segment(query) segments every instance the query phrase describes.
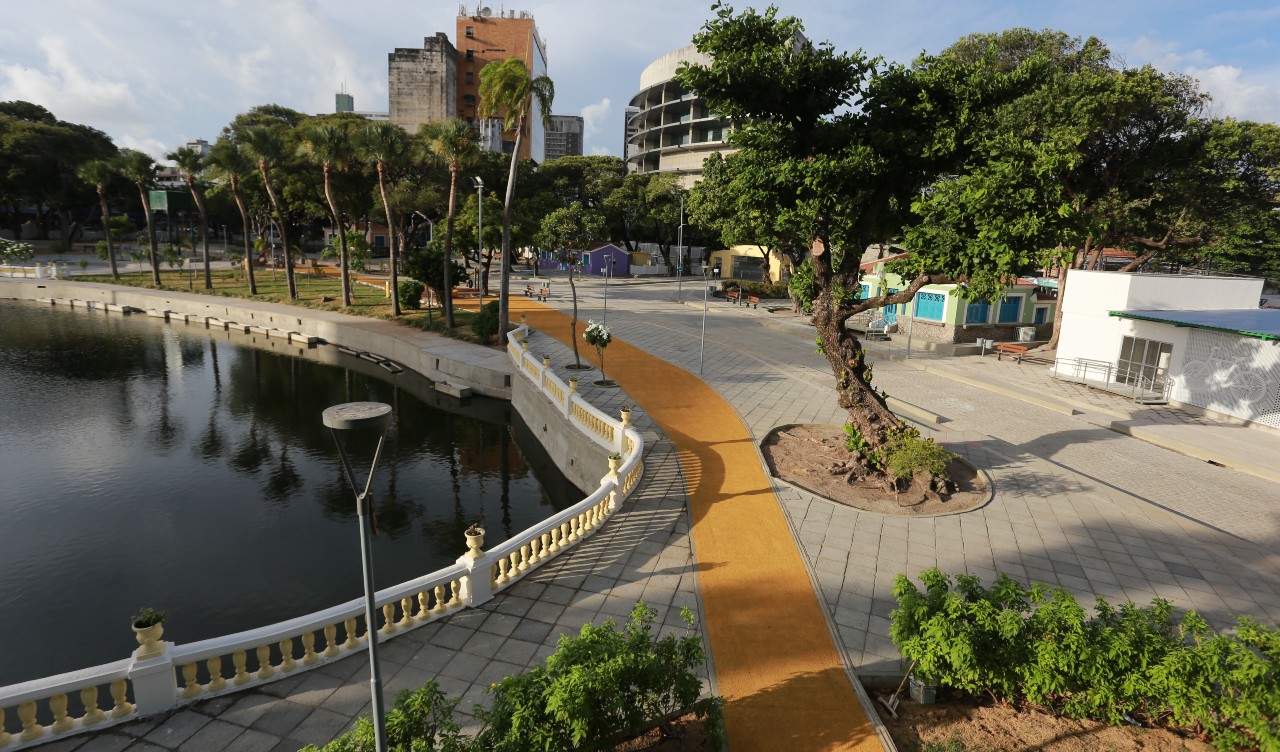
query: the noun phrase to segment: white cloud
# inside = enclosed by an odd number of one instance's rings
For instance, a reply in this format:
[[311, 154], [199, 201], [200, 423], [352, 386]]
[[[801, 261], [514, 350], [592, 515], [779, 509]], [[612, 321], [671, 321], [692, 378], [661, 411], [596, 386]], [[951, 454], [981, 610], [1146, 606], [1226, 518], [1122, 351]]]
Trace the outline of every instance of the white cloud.
[[91, 124], [104, 130], [120, 130], [139, 127], [148, 120], [130, 84], [101, 76], [82, 69], [73, 61], [68, 40], [55, 36], [41, 36], [37, 44], [45, 59], [44, 69], [14, 64], [0, 66], [0, 99], [29, 101], [44, 106], [60, 119], [72, 122]]
[[584, 106], [580, 112], [584, 120], [584, 138], [591, 139], [597, 135], [605, 126], [612, 112], [611, 100], [607, 96], [598, 102]]
[[590, 152], [591, 155], [598, 156], [607, 156], [612, 155], [613, 152], [608, 147], [602, 146], [592, 146]]
[[1257, 83], [1254, 76], [1247, 77], [1242, 69], [1233, 66], [1219, 65], [1207, 68], [1188, 67], [1186, 72], [1200, 81], [1202, 87], [1213, 96], [1216, 114], [1245, 119], [1274, 122], [1280, 122], [1280, 86], [1269, 82]]

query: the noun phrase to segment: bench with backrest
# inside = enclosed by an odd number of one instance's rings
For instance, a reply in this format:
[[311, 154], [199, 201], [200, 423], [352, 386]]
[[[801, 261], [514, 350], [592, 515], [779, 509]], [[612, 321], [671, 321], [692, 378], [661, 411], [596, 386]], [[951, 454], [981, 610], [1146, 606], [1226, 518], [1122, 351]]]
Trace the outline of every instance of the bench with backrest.
[[1015, 362], [1019, 362], [1028, 353], [1028, 347], [1025, 345], [1014, 343], [999, 342], [995, 344], [994, 348], [997, 354], [997, 359], [1001, 361], [1003, 354], [1007, 353], [1014, 357]]
[[737, 290], [731, 289], [726, 291], [725, 296], [728, 302], [737, 305], [741, 297], [741, 293]]
[[744, 305], [752, 307], [757, 309], [761, 299], [757, 296], [749, 295], [745, 297]]

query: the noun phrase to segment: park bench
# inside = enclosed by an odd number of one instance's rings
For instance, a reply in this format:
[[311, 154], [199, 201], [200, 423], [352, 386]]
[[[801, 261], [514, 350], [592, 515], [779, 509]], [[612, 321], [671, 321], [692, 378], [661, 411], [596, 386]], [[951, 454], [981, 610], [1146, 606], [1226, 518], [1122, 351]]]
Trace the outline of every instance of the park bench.
[[525, 297], [534, 297], [535, 293], [534, 287], [531, 285], [526, 285], [524, 291]]
[[725, 294], [727, 301], [737, 305], [740, 299], [740, 292], [736, 290], [727, 290]]
[[525, 290], [526, 297], [530, 297], [537, 298], [540, 302], [544, 302], [549, 298], [550, 292], [549, 287], [535, 287], [531, 285], [526, 285]]
[[1008, 353], [1014, 357], [1015, 362], [1019, 362], [1028, 353], [1028, 346], [1015, 343], [1002, 343], [996, 343], [994, 347], [997, 354], [997, 359], [1001, 361], [1003, 354]]
[[761, 299], [757, 296], [751, 295], [747, 295], [744, 305], [746, 305], [757, 309]]
[[871, 320], [864, 329], [866, 340], [890, 340], [889, 333], [896, 330], [896, 323], [889, 322], [886, 317], [878, 317]]

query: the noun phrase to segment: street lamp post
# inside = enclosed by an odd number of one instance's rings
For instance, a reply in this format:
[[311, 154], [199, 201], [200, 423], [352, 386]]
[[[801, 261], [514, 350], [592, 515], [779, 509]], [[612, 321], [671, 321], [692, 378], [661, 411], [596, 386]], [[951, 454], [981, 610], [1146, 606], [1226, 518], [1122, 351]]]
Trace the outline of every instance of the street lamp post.
[[[374, 581], [370, 536], [373, 525], [373, 498], [370, 491], [391, 416], [391, 406], [383, 403], [371, 402], [352, 402], [329, 407], [322, 412], [322, 423], [330, 429], [338, 449], [344, 474], [356, 495], [356, 504], [359, 522], [365, 605], [365, 636], [368, 646], [371, 680], [372, 710], [375, 732], [375, 747], [378, 752], [387, 751], [381, 675], [377, 654], [377, 630]], [[353, 431], [374, 429], [380, 434], [363, 492], [359, 491], [347, 453], [339, 436], [339, 431]]]
[[705, 347], [705, 338], [706, 324], [708, 305], [708, 295], [710, 288], [708, 274], [708, 270], [704, 262], [702, 272], [704, 283], [704, 308], [701, 325], [701, 336], [699, 366], [699, 374], [703, 375], [703, 370]]
[[682, 302], [682, 282], [683, 260], [683, 239], [684, 217], [684, 198], [682, 194], [680, 198], [680, 223], [678, 229], [677, 268], [677, 275], [678, 287], [677, 302]]
[[484, 268], [483, 259], [483, 201], [484, 183], [481, 177], [475, 176], [473, 180], [478, 192], [477, 257], [477, 281], [478, 301], [480, 309], [483, 309]]

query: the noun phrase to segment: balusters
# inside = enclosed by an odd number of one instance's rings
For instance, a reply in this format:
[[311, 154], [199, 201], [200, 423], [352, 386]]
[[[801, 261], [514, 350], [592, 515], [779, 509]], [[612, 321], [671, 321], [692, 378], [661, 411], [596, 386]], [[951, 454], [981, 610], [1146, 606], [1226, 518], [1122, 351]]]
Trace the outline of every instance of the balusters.
[[514, 551], [507, 557], [508, 561], [509, 580], [513, 581], [519, 577], [518, 571], [519, 559], [519, 551]]
[[390, 603], [382, 607], [384, 625], [379, 632], [384, 635], [390, 635], [397, 631], [397, 627], [395, 621], [395, 603]]
[[270, 662], [270, 649], [269, 645], [263, 645], [256, 648], [256, 656], [258, 660], [259, 668], [255, 676], [260, 680], [265, 680], [273, 676], [275, 672]]
[[548, 534], [550, 541], [547, 547], [547, 551], [553, 554], [560, 549], [560, 545], [559, 541], [560, 535], [560, 530], [559, 526], [552, 527]]
[[323, 653], [325, 657], [330, 658], [339, 655], [341, 651], [336, 641], [336, 625], [331, 624], [324, 627], [324, 632], [326, 647]]
[[504, 584], [509, 580], [507, 572], [508, 566], [508, 562], [506, 556], [497, 560], [496, 565], [498, 570], [498, 574], [494, 580], [494, 584]]
[[[99, 690], [97, 686], [89, 686], [81, 690], [80, 695], [81, 703], [86, 712], [81, 720], [82, 725], [86, 727], [94, 725], [105, 719], [105, 714], [98, 706]], [[0, 730], [3, 730], [3, 716], [0, 714]], [[0, 746], [4, 746], [4, 738], [0, 735]]]
[[307, 666], [315, 664], [320, 659], [314, 650], [315, 636], [314, 631], [310, 630], [303, 633], [301, 637], [304, 649], [303, 665]]
[[290, 638], [285, 638], [278, 643], [282, 658], [280, 668], [282, 672], [287, 673], [293, 671], [296, 667], [296, 663], [293, 654], [293, 640]]
[[0, 706], [0, 747], [8, 746], [11, 740], [11, 735], [5, 729], [5, 710]]
[[56, 735], [64, 733], [74, 727], [74, 720], [67, 715], [67, 704], [68, 702], [66, 693], [59, 693], [49, 698], [49, 704], [53, 717], [53, 722], [51, 726], [52, 733]]
[[[444, 585], [438, 585], [434, 588], [435, 606], [432, 613], [438, 614], [442, 614], [446, 612], [447, 608], [447, 603], [444, 597]], [[456, 592], [456, 586], [453, 591]]]
[[185, 685], [182, 696], [187, 699], [194, 698], [200, 695], [201, 688], [197, 680], [197, 665], [194, 661], [181, 666], [181, 670]]
[[117, 719], [122, 718], [130, 714], [134, 711], [134, 704], [127, 702], [127, 680], [123, 679], [114, 680], [110, 685], [109, 690], [113, 700], [113, 708], [111, 712], [111, 717]]
[[342, 646], [344, 649], [353, 650], [360, 647], [356, 635], [356, 619], [353, 617], [344, 620], [343, 624], [345, 629], [346, 639]]
[[246, 651], [241, 650], [233, 653], [232, 658], [235, 671], [232, 683], [238, 686], [249, 682], [251, 678], [246, 669], [247, 661], [247, 656]]
[[517, 568], [519, 572], [524, 573], [530, 566], [531, 547], [530, 543], [524, 543], [520, 549], [520, 560], [519, 565]]
[[40, 738], [46, 729], [37, 722], [37, 710], [35, 701], [29, 701], [18, 705], [18, 715], [23, 727], [22, 731], [19, 737], [19, 742], [28, 742]]
[[399, 628], [403, 629], [407, 629], [414, 623], [415, 619], [412, 613], [414, 600], [411, 596], [401, 599], [401, 605], [402, 617], [398, 624]]
[[222, 656], [213, 656], [208, 659], [206, 664], [210, 679], [207, 690], [211, 693], [219, 692], [225, 689], [226, 685], [226, 681], [222, 674]]

